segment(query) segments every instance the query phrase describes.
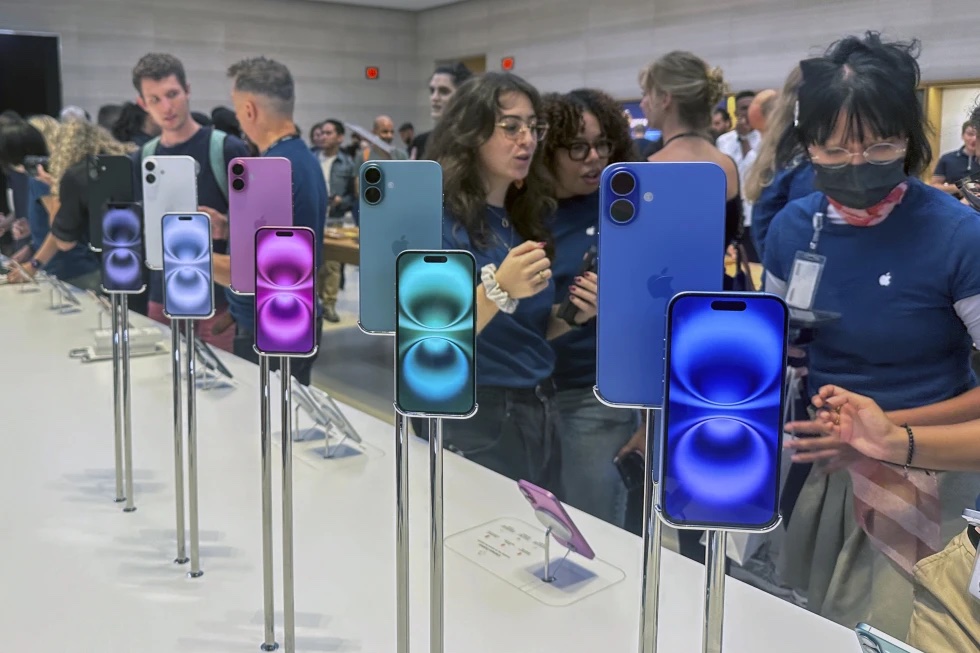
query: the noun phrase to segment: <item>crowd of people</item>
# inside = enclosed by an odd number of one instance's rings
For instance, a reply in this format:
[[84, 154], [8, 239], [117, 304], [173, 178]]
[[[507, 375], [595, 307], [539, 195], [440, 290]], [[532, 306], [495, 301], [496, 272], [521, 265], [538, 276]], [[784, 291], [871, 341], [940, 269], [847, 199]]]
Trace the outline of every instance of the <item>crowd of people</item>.
[[[824, 261], [811, 306], [840, 317], [794, 335], [793, 365], [805, 379], [804, 397], [815, 395], [813, 420], [787, 424], [792, 463], [781, 498], [786, 528], [777, 571], [766, 581], [816, 613], [849, 627], [864, 621], [927, 651], [980, 650], [980, 604], [965, 600], [968, 578], [948, 574], [948, 545], [975, 552], [978, 535], [959, 520], [980, 490], [979, 392], [971, 364], [972, 344], [980, 339], [980, 216], [969, 178], [977, 164], [975, 146], [980, 110], [963, 126], [964, 148], [941, 159], [929, 184], [919, 180], [933, 161], [928, 124], [916, 92], [919, 81], [916, 43], [887, 42], [870, 33], [841, 40], [791, 68], [781, 90], [736, 93], [734, 123], [723, 102], [731, 93], [720, 69], [685, 50], [667, 53], [642, 70], [639, 79], [647, 126], [663, 134], [658, 144], [636, 139], [620, 104], [598, 88], [544, 94], [516, 74], [491, 72], [473, 76], [461, 65], [437, 68], [429, 81], [434, 129], [418, 135], [409, 123], [399, 127], [386, 115], [345, 148], [352, 126], [334, 117], [311, 126], [307, 145], [293, 119], [295, 84], [286, 66], [260, 56], [231, 66], [233, 110], [194, 115], [184, 66], [170, 54], [146, 54], [132, 70], [136, 102], [122, 107], [110, 130], [77, 116], [0, 117], [0, 160], [9, 176], [28, 175], [28, 225], [10, 226], [11, 250], [31, 275], [41, 268], [83, 288], [98, 288], [99, 261], [86, 245], [90, 216], [83, 200], [86, 156], [96, 154], [186, 154], [199, 161], [198, 200], [215, 229], [215, 282], [228, 286], [227, 191], [208, 161], [215, 138], [226, 162], [237, 156], [284, 156], [292, 162], [295, 224], [312, 228], [321, 238], [326, 220], [358, 215], [357, 171], [362, 162], [382, 158], [431, 159], [441, 164], [444, 177], [444, 246], [472, 252], [483, 275], [477, 290], [477, 375], [479, 412], [472, 419], [444, 424], [446, 447], [510, 478], [531, 480], [575, 507], [626, 528], [630, 497], [613, 461], [634, 451], [643, 453], [644, 427], [637, 411], [607, 407], [595, 399], [597, 276], [579, 272], [584, 253], [597, 241], [600, 174], [610, 164], [635, 161], [716, 163], [726, 177], [725, 255], [762, 263], [766, 291], [785, 297], [801, 252]], [[243, 358], [253, 359], [254, 305], [228, 291], [202, 335]], [[320, 320], [332, 320], [344, 270], [339, 263], [317, 259]], [[162, 283], [151, 273], [145, 312], [162, 322]], [[725, 287], [751, 290], [751, 277], [738, 265]], [[681, 552], [703, 560], [697, 537], [681, 536]], [[313, 358], [293, 363], [292, 374], [308, 385]], [[569, 322], [557, 317], [557, 307], [567, 296], [578, 311]], [[50, 155], [48, 165], [25, 170], [25, 158]], [[954, 577], [956, 588], [935, 580]], [[25, 281], [16, 270], [8, 281]]]

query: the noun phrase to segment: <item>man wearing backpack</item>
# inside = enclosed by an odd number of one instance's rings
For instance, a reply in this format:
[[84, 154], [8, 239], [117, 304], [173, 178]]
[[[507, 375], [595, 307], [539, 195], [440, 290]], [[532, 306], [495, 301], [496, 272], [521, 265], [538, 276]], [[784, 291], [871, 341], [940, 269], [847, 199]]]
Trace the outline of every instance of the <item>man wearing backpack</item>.
[[[249, 156], [248, 149], [241, 140], [210, 127], [203, 127], [193, 119], [189, 105], [189, 87], [183, 65], [175, 56], [161, 53], [151, 53], [142, 57], [133, 70], [132, 81], [138, 94], [137, 102], [161, 129], [161, 135], [146, 143], [135, 155], [135, 189], [138, 200], [142, 195], [142, 159], [152, 155], [161, 156], [182, 155], [194, 157], [198, 164], [197, 184], [199, 211], [209, 214], [212, 220], [213, 246], [216, 253], [227, 253], [228, 196], [227, 166], [234, 157]], [[206, 342], [229, 352], [233, 351], [234, 329], [223, 290], [217, 284], [214, 291], [216, 314], [198, 326], [198, 335]], [[150, 270], [148, 277], [148, 316], [160, 322], [168, 323], [163, 313], [163, 272]]]

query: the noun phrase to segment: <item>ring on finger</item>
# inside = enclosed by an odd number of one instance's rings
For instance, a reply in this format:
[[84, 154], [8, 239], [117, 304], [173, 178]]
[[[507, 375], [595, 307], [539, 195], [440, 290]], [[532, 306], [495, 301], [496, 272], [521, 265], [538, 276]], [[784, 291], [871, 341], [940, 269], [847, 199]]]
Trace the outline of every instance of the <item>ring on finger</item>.
[[541, 280], [545, 280], [546, 279], [546, 275], [544, 270], [540, 270], [539, 269], [538, 274]]

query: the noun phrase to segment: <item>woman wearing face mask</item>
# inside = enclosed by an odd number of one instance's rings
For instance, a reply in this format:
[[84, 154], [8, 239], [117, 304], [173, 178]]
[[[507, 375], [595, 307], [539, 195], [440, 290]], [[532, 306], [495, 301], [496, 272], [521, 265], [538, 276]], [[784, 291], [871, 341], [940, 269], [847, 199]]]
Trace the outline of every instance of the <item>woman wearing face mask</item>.
[[[970, 367], [971, 342], [980, 340], [980, 222], [969, 208], [915, 178], [932, 158], [916, 93], [920, 72], [914, 56], [917, 44], [887, 44], [871, 32], [863, 38], [849, 37], [833, 45], [824, 57], [801, 62], [798, 133], [812, 163], [819, 192], [790, 204], [773, 219], [765, 247], [766, 290], [785, 296], [801, 263], [823, 271], [815, 290], [792, 299], [807, 304], [812, 293], [814, 309], [840, 312], [840, 320], [820, 327], [809, 346], [809, 388], [812, 393], [826, 384], [840, 385], [873, 399], [886, 410], [914, 409], [961, 394], [977, 384]], [[916, 561], [936, 551], [963, 528], [959, 512], [976, 498], [976, 475], [893, 470], [844, 446], [836, 454], [811, 470], [787, 530], [785, 579], [808, 593], [808, 608], [847, 627], [864, 620], [900, 638], [906, 635], [912, 603], [911, 570]]]
[[[552, 268], [556, 289], [556, 301], [561, 302], [581, 272], [585, 253], [597, 243], [599, 206], [598, 191], [601, 172], [608, 164], [636, 160], [628, 123], [620, 107], [611, 97], [598, 90], [580, 89], [563, 95], [553, 94], [544, 97], [544, 115], [550, 127], [541, 146], [543, 162], [553, 176], [558, 208], [547, 222], [556, 245]], [[596, 365], [596, 324], [592, 321], [552, 341], [556, 357], [554, 377], [561, 418], [562, 477], [567, 503], [620, 527], [624, 526], [627, 496], [625, 487], [614, 464], [614, 458], [635, 431], [638, 420], [634, 410], [611, 408], [602, 404], [594, 396]]]
[[[429, 82], [430, 112], [432, 120], [438, 124], [442, 117], [445, 109], [459, 86], [472, 77], [472, 73], [461, 61], [451, 65], [441, 65], [436, 68]], [[431, 158], [426, 150], [429, 137], [432, 133], [431, 131], [416, 135], [409, 149], [409, 158], [415, 160]]]
[[[560, 451], [553, 371], [556, 359], [548, 340], [565, 334], [573, 328], [558, 317], [551, 266], [552, 250], [543, 219], [555, 209], [545, 171], [536, 150], [548, 127], [543, 118], [541, 99], [535, 88], [514, 74], [489, 73], [465, 83], [454, 96], [430, 141], [431, 154], [443, 168], [446, 211], [444, 219], [444, 248], [469, 250], [475, 257], [481, 280], [477, 288], [477, 379], [478, 413], [467, 421], [448, 420], [444, 425], [445, 446], [512, 479], [526, 479], [560, 494]], [[579, 309], [573, 320], [581, 325], [595, 316], [596, 276], [590, 272], [570, 289], [573, 304]]]

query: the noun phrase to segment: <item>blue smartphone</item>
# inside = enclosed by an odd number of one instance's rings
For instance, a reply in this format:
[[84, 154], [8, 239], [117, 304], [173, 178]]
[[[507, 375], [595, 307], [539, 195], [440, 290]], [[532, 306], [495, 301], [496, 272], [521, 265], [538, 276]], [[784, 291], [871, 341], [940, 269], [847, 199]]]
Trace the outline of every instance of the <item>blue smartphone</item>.
[[662, 407], [664, 390], [664, 334], [667, 304], [675, 294], [685, 291], [722, 291], [724, 276], [726, 175], [721, 167], [711, 163], [622, 163], [606, 167], [600, 181], [600, 206], [598, 248], [597, 395], [607, 405], [641, 407]]
[[860, 623], [856, 626], [855, 631], [863, 653], [924, 653], [918, 649], [864, 623]]
[[476, 359], [476, 260], [468, 251], [448, 250], [415, 251], [409, 250], [399, 254], [396, 260], [396, 300], [398, 315], [396, 327], [396, 407], [401, 414], [420, 416], [434, 415], [463, 417], [472, 414], [476, 407], [475, 363]]
[[207, 319], [214, 315], [213, 272], [212, 247], [210, 218], [206, 213], [170, 213], [162, 215], [162, 265], [164, 284], [164, 314], [170, 319]]
[[666, 364], [667, 378], [660, 466], [661, 502], [659, 512], [666, 523], [677, 528], [705, 528], [764, 532], [779, 523], [778, 502], [788, 322], [788, 308], [778, 296], [761, 293], [681, 293], [668, 306]]
[[102, 288], [107, 293], [130, 294], [141, 294], [145, 289], [142, 220], [140, 204], [130, 203], [107, 203], [102, 219]]
[[360, 210], [359, 326], [363, 332], [374, 334], [394, 334], [396, 323], [395, 290], [396, 257], [405, 250], [439, 250], [442, 246], [442, 219], [443, 205], [442, 170], [438, 163], [431, 161], [368, 161], [361, 166], [359, 174]]

